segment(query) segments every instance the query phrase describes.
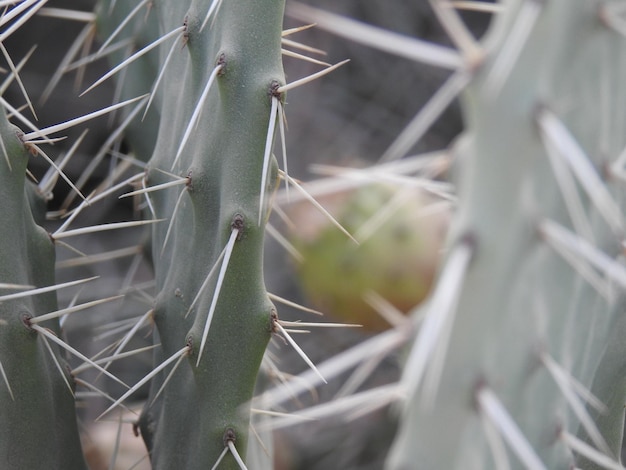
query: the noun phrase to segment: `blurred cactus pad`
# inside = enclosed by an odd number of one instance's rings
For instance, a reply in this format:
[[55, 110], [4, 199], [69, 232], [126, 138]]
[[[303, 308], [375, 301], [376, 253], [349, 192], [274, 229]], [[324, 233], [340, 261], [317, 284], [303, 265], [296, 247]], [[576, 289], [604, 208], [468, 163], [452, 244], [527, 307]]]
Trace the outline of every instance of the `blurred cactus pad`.
[[[626, 167], [626, 0], [395, 1], [349, 0], [308, 5], [290, 0], [4, 0], [0, 2], [1, 107], [0, 126], [0, 470], [157, 469], [224, 470], [317, 469], [404, 470], [621, 469], [626, 401]], [[339, 165], [357, 154], [369, 164]]]

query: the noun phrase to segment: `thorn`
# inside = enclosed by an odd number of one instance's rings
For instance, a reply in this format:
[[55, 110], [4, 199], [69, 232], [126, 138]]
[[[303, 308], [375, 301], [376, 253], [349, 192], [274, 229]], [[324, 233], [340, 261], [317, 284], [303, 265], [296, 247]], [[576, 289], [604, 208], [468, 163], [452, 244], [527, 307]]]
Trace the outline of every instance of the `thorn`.
[[229, 440], [227, 443], [228, 448], [239, 466], [240, 470], [248, 470], [246, 466], [238, 452], [232, 440]]
[[0, 289], [21, 290], [33, 289], [34, 287], [35, 286], [29, 285], [20, 284], [6, 283], [0, 283]]
[[275, 228], [268, 222], [265, 227], [266, 233], [276, 240], [297, 262], [303, 262], [304, 258], [303, 256], [292, 243], [291, 243]]
[[422, 137], [430, 127], [466, 86], [470, 82], [471, 75], [464, 70], [460, 70], [451, 75], [407, 125], [380, 158], [380, 162], [387, 162], [404, 157], [409, 151]]
[[61, 239], [91, 233], [95, 233], [99, 232], [140, 226], [152, 224], [161, 222], [166, 219], [155, 219], [151, 220], [146, 220], [103, 224], [65, 231], [57, 234], [52, 234], [51, 236], [55, 241]]
[[229, 449], [226, 445], [215, 463], [211, 469], [212, 470], [217, 470], [218, 467], [221, 462], [227, 453], [228, 453]]
[[187, 126], [173, 162], [171, 169], [173, 170], [177, 163], [181, 155], [185, 145], [193, 129], [196, 125], [201, 113], [202, 108], [210, 90], [217, 76], [224, 67], [223, 56], [219, 58], [221, 59], [211, 73], [198, 101]]
[[274, 294], [268, 293], [268, 297], [272, 300], [305, 312], [314, 314], [316, 315], [323, 316], [324, 314], [318, 311], [304, 306], [288, 300], [284, 298]]
[[[474, 248], [469, 242], [461, 242], [453, 247], [443, 267], [431, 298], [426, 315], [408, 356], [401, 382], [410, 397], [414, 396], [420, 383], [430, 367], [432, 371], [429, 377], [429, 385], [428, 390], [431, 394], [425, 393], [425, 401], [429, 403], [434, 396], [443, 364], [442, 360], [447, 349], [450, 331], [452, 327], [458, 301], [473, 252]], [[436, 361], [432, 358], [441, 360]]]
[[493, 14], [500, 13], [504, 11], [503, 5], [499, 4], [495, 4], [487, 1], [452, 1], [451, 4], [454, 8], [462, 10], [491, 13]]
[[205, 278], [197, 293], [192, 302], [185, 315], [186, 319], [199, 299], [202, 293], [207, 286], [209, 282], [216, 270], [219, 265], [220, 267], [229, 245], [228, 243], [221, 252], [211, 269]]
[[[58, 173], [56, 173], [50, 168], [41, 180], [38, 186], [39, 191], [44, 195], [52, 192], [53, 188], [57, 181]], [[58, 165], [58, 169], [62, 170], [73, 156], [82, 142], [89, 129], [85, 129], [71, 147], [65, 154]]]
[[73, 191], [81, 197], [81, 199], [85, 200], [85, 197], [75, 185], [56, 164], [51, 158], [36, 145], [32, 143], [28, 142], [24, 142], [25, 147], [29, 148], [30, 150], [34, 149], [36, 153], [44, 158], [48, 163], [67, 184], [71, 187]]
[[561, 440], [573, 451], [584, 457], [590, 461], [595, 463], [605, 469], [610, 470], [623, 470], [624, 468], [621, 464], [612, 457], [606, 455], [591, 446], [573, 435], [563, 430], [560, 434]]
[[160, 44], [174, 36], [183, 33], [185, 29], [185, 26], [181, 26], [159, 38], [135, 53], [126, 59], [103, 76], [79, 95], [81, 97], [130, 64]]
[[[281, 139], [281, 145], [283, 160], [283, 171], [285, 175], [289, 175], [288, 168], [287, 163], [288, 163], [286, 147], [285, 129], [286, 117], [285, 113], [284, 108], [281, 102], [276, 98], [278, 104], [277, 117], [279, 125], [279, 131]], [[287, 200], [289, 201], [289, 186], [288, 181], [289, 180], [285, 179], [285, 188]]]
[[176, 180], [160, 184], [153, 186], [151, 186], [120, 195], [118, 199], [122, 199], [124, 198], [147, 193], [157, 191], [164, 189], [181, 185], [189, 185], [190, 181], [189, 177], [177, 177]]
[[160, 254], [161, 258], [163, 255], [171, 233], [178, 210], [183, 199], [184, 194], [186, 194], [188, 190], [189, 186], [186, 186], [180, 193], [177, 199], [169, 221], [168, 227], [166, 233]]
[[55, 365], [58, 370], [72, 397], [76, 397], [75, 396], [74, 392], [70, 384], [62, 367], [52, 349], [46, 337], [43, 336], [41, 337], [46, 348]]
[[45, 4], [48, 0], [28, 0], [11, 10], [9, 14], [5, 15], [0, 23], [0, 26], [4, 25], [28, 6], [33, 5], [33, 6], [29, 11], [24, 14], [8, 28], [0, 34], [0, 43], [5, 43], [8, 37], [17, 30]]
[[279, 100], [276, 96], [271, 96], [271, 105], [268, 128], [266, 139], [261, 177], [261, 184], [259, 202], [258, 225], [260, 228], [264, 213], [264, 209], [265, 195], [272, 147], [274, 137], [274, 133], [278, 110]]
[[212, 0], [211, 4], [207, 13], [203, 21], [199, 31], [202, 32], [202, 31], [208, 22], [211, 16], [215, 13], [216, 16], [217, 12], [222, 0]]
[[204, 328], [196, 365], [198, 368], [205, 345], [207, 340], [210, 327], [223, 282], [228, 266], [233, 249], [241, 230], [233, 229], [231, 231], [230, 237], [225, 247], [223, 259], [218, 276], [214, 292]]
[[191, 350], [190, 346], [187, 345], [175, 353], [169, 358], [156, 367], [148, 374], [125, 393], [108, 408], [97, 417], [95, 421], [99, 421], [102, 417], [121, 404], [131, 395], [139, 389], [143, 385], [159, 373], [172, 362], [183, 356], [187, 356]]
[[20, 61], [16, 67], [16, 73], [11, 73], [5, 80], [0, 88], [0, 95], [4, 95], [9, 86], [17, 76], [17, 71], [20, 72], [36, 49], [38, 45], [34, 45], [25, 55]]
[[25, 143], [34, 138], [39, 138], [47, 136], [47, 135], [61, 131], [108, 113], [137, 101], [145, 99], [147, 95], [142, 95], [102, 109], [77, 118], [72, 119], [68, 121], [32, 132], [24, 134], [23, 139]]
[[136, 255], [142, 253], [143, 249], [143, 245], [137, 245], [129, 247], [118, 249], [92, 255], [83, 256], [69, 259], [55, 263], [55, 269], [61, 269], [74, 268], [80, 266], [85, 266], [105, 262]]
[[315, 22], [314, 23], [309, 24], [284, 30], [282, 31], [281, 36], [283, 38], [299, 32], [301, 32], [312, 28], [316, 26]]
[[521, 5], [508, 34], [497, 54], [486, 77], [484, 88], [490, 96], [492, 100], [495, 100], [499, 94], [514, 66], [531, 32], [534, 27], [545, 2], [541, 1], [534, 0], [530, 1], [524, 1]]
[[[95, 386], [75, 376], [74, 380], [76, 384], [86, 388], [93, 391], [98, 395], [103, 397], [112, 402], [115, 402], [115, 399], [105, 392], [101, 390]], [[120, 405], [126, 410], [131, 412], [133, 411], [123, 405]]]
[[312, 21], [317, 23], [317, 27], [336, 35], [379, 50], [415, 61], [452, 70], [457, 70], [463, 67], [463, 59], [459, 53], [452, 49], [407, 36], [328, 12], [296, 2], [291, 2], [287, 9], [287, 15], [302, 21]]
[[98, 194], [95, 191], [82, 201], [80, 205], [69, 213], [68, 212], [68, 217], [64, 223], [53, 233], [53, 237], [54, 237], [63, 232], [80, 213], [84, 208], [89, 206], [117, 191], [121, 188], [136, 181], [144, 176], [143, 172], [138, 174], [134, 175]]
[[142, 123], [143, 122], [153, 100], [156, 95], [156, 92], [160, 84], [171, 59], [176, 48], [176, 42], [174, 42], [171, 47], [160, 69], [159, 74], [156, 79], [151, 89], [149, 99], [141, 119]]
[[[122, 353], [115, 353], [110, 356], [102, 358], [96, 360], [92, 358], [94, 363], [99, 365], [100, 364], [107, 363], [102, 367], [106, 369], [112, 362], [134, 356], [135, 355], [154, 350], [155, 348], [160, 347], [160, 344], [156, 344], [154, 345], [146, 346]], [[72, 370], [72, 374], [77, 374], [91, 368], [91, 364], [83, 364], [79, 366]], [[110, 348], [112, 345], [108, 346], [105, 350]], [[105, 351], [102, 351], [100, 354]]]
[[556, 248], [560, 246], [591, 264], [605, 275], [618, 284], [623, 288], [626, 288], [626, 268], [591, 244], [579, 236], [571, 232], [560, 225], [545, 218], [539, 225], [539, 230], [548, 242], [557, 252], [562, 253]]
[[301, 192], [301, 194], [323, 214], [327, 217], [330, 222], [334, 225], [351, 240], [357, 245], [359, 245], [359, 243], [343, 226], [306, 191], [303, 186], [299, 184], [296, 180], [287, 175], [284, 175], [297, 190]]
[[26, 291], [0, 296], [0, 302], [4, 302], [10, 300], [51, 292], [59, 290], [65, 288], [85, 283], [99, 278], [99, 276], [92, 277], [83, 279], [54, 285], [40, 288], [32, 289]]
[[0, 42], [0, 50], [4, 56], [15, 79], [21, 91], [32, 114], [37, 121], [38, 119], [34, 109], [31, 101], [20, 77], [17, 69], [7, 50], [2, 42]]
[[315, 59], [308, 56], [291, 51], [283, 48], [281, 51], [282, 55], [289, 57], [298, 59], [315, 64], [320, 65], [327, 67], [331, 67], [331, 64], [326, 62]]
[[326, 52], [320, 49], [309, 46], [289, 39], [282, 37], [281, 42], [282, 46], [290, 47], [321, 56], [326, 56], [327, 54]]
[[488, 388], [483, 386], [477, 392], [476, 399], [479, 406], [480, 410], [498, 430], [511, 449], [528, 469], [539, 470], [547, 470], [545, 466], [535, 452], [533, 448], [495, 394]]
[[30, 328], [36, 331], [41, 334], [45, 337], [51, 340], [76, 357], [90, 364], [111, 378], [125, 387], [130, 388], [124, 382], [119, 379], [109, 372], [105, 370], [78, 351], [60, 339], [53, 333], [51, 331], [36, 324], [30, 324]]
[[350, 61], [350, 58], [345, 60], [324, 69], [323, 70], [308, 76], [285, 85], [280, 86], [275, 90], [279, 93], [284, 93], [287, 91], [295, 88], [310, 82], [327, 74], [342, 66]]
[[83, 11], [68, 9], [48, 7], [44, 7], [39, 10], [37, 14], [40, 16], [55, 18], [86, 23], [95, 23], [97, 17], [95, 13]]
[[52, 319], [61, 317], [75, 312], [84, 310], [94, 306], [98, 305], [115, 300], [121, 299], [125, 295], [118, 295], [111, 297], [97, 300], [62, 309], [52, 312], [34, 317], [29, 320], [31, 324], [37, 324]]
[[322, 375], [317, 368], [304, 352], [291, 337], [288, 333], [283, 327], [278, 320], [273, 320], [273, 328], [275, 327], [282, 336], [288, 341], [298, 354], [325, 384], [328, 383]]
[[[578, 389], [585, 389], [585, 396], [593, 396], [591, 392], [587, 390], [571, 376], [569, 372], [560, 365], [544, 352], [540, 356], [541, 361], [548, 371], [558, 386], [570, 407], [579, 420], [589, 437], [598, 448], [609, 457], [615, 458], [610, 448], [584, 405], [579, 398], [574, 382], [578, 383]], [[599, 401], [595, 396], [595, 401]]]
[[177, 369], [182, 361], [186, 356], [187, 355], [181, 355], [175, 363], [171, 370], [163, 382], [163, 383], [155, 395], [151, 402], [150, 406], [154, 404], [165, 388], [171, 379], [174, 373]]
[[559, 154], [568, 165], [585, 191], [607, 223], [620, 238], [625, 230], [625, 223], [620, 209], [601, 179], [586, 153], [558, 117], [543, 106], [538, 112], [536, 118], [543, 136], [557, 150]]
[[101, 45], [96, 54], [97, 55], [101, 54], [102, 52], [121, 31], [128, 23], [139, 11], [144, 5], [153, 0], [141, 0], [135, 7], [116, 28], [110, 35], [106, 41]]
[[12, 400], [15, 401], [14, 395], [7, 376], [4, 368], [1, 361], [0, 362], [0, 375], [2, 375], [3, 380], [7, 388]]

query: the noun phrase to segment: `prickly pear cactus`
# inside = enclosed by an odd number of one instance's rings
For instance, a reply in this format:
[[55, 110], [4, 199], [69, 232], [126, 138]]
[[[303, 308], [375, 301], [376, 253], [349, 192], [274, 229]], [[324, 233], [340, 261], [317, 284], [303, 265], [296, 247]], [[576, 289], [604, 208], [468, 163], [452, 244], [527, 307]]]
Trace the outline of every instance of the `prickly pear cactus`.
[[[164, 367], [153, 379], [149, 401], [140, 418], [141, 433], [147, 444], [154, 468], [209, 468], [223, 458], [220, 468], [236, 468], [238, 455], [245, 456], [250, 417], [248, 410], [261, 360], [277, 319], [264, 287], [262, 264], [263, 235], [270, 197], [277, 182], [277, 166], [270, 152], [281, 93], [278, 89], [284, 83], [281, 54], [283, 2], [162, 2], [153, 2], [151, 24], [161, 26], [160, 36], [173, 36], [163, 49], [159, 70], [162, 75], [152, 106], [160, 117], [160, 129], [143, 183], [150, 189], [166, 188], [145, 193], [153, 217], [165, 220], [152, 231], [152, 254], [158, 291], [152, 315], [156, 326], [155, 341], [161, 344], [155, 356], [155, 372]], [[111, 6], [107, 1], [99, 7], [105, 16]]]
[[75, 386], [62, 349], [38, 329], [43, 329], [51, 335], [61, 336], [58, 317], [39, 322], [37, 317], [57, 311], [54, 270], [55, 252], [53, 241], [45, 231], [35, 223], [30, 206], [28, 193], [33, 192], [32, 200], [43, 206], [45, 202], [26, 181], [26, 168], [30, 154], [20, 137], [20, 131], [8, 122], [3, 112], [0, 116], [0, 135], [3, 155], [0, 159], [0, 192], [2, 200], [0, 238], [2, 245], [0, 252], [0, 277], [2, 284], [0, 294], [0, 420], [4, 423], [0, 432], [0, 466], [7, 468], [41, 468], [41, 456], [45, 455], [47, 468], [86, 468], [79, 442], [73, 393]]
[[619, 468], [625, 394], [624, 384], [624, 262], [623, 176], [624, 120], [625, 39], [612, 27], [625, 3], [551, 0], [503, 2], [483, 45], [485, 56], [479, 65], [463, 72], [470, 82], [462, 97], [467, 130], [454, 147], [459, 204], [449, 241], [448, 254], [424, 321], [410, 350], [402, 382], [408, 395], [400, 430], [388, 461], [388, 468]]

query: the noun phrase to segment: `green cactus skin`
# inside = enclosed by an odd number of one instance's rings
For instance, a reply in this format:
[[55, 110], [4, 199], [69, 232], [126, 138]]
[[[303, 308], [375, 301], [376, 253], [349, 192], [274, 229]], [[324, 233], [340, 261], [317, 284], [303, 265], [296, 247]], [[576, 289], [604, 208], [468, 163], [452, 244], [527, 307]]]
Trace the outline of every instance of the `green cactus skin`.
[[[153, 229], [152, 247], [158, 293], [154, 307], [155, 341], [162, 345], [155, 357], [156, 366], [187, 346], [191, 349], [156, 400], [152, 403], [171, 369], [167, 368], [153, 379], [149, 400], [140, 419], [141, 432], [147, 444], [154, 468], [210, 468], [217, 461], [231, 435], [240, 455], [245, 455], [250, 417], [248, 408], [263, 354], [272, 333], [272, 306], [265, 289], [262, 270], [263, 239], [265, 215], [259, 217], [259, 192], [272, 98], [275, 88], [284, 83], [280, 45], [284, 4], [280, 1], [250, 1], [224, 2], [202, 30], [201, 26], [211, 5], [208, 1], [182, 2], [155, 1], [152, 6], [163, 35], [185, 23], [184, 38], [174, 52], [153, 105], [161, 117], [155, 149], [148, 163], [147, 184], [153, 186], [173, 180], [169, 171], [188, 179], [186, 185], [153, 193], [149, 196], [157, 218], [169, 219]], [[226, 271], [202, 356], [198, 358], [218, 276], [217, 272], [198, 296], [201, 287], [231, 237], [234, 227], [239, 230]], [[185, 131], [208, 81], [218, 65], [222, 67], [206, 97], [197, 126], [180, 151]], [[267, 194], [271, 193], [277, 181], [275, 161], [269, 171]], [[229, 452], [219, 468], [239, 468]], [[161, 61], [167, 55], [171, 42], [161, 48]], [[105, 2], [99, 10], [106, 12], [110, 6]]]
[[[554, 154], [563, 167], [567, 167], [559, 148], [568, 138], [545, 138], [549, 117], [557, 116], [587, 155], [617, 204], [624, 202], [620, 181], [611, 180], [608, 161], [624, 150], [624, 94], [620, 91], [626, 78], [624, 38], [603, 24], [599, 14], [604, 2], [550, 0], [546, 2], [525, 1], [505, 2], [486, 39], [487, 60], [474, 72], [463, 99], [467, 131], [456, 146], [459, 206], [450, 237], [448, 267], [469, 235], [471, 259], [459, 291], [458, 304], [436, 395], [425, 405], [423, 387], [408, 398], [401, 427], [387, 463], [389, 469], [423, 468], [427, 469], [498, 468], [482, 419], [494, 423], [486, 410], [495, 395], [531, 446], [514, 445], [501, 435], [511, 468], [596, 468], [574, 449], [569, 434], [591, 443], [590, 437], [546, 364], [553, 360], [607, 404], [609, 411], [595, 420], [616, 459], [620, 454], [625, 395], [624, 382], [624, 285], [605, 272], [597, 271], [606, 292], [602, 296], [555, 250], [544, 221], [550, 219], [590, 242], [610, 258], [613, 269], [624, 272], [621, 259], [623, 236], [622, 214], [606, 218], [583, 187], [592, 180], [587, 176], [574, 184], [590, 229], [573, 223], [555, 175], [544, 139], [557, 146]], [[504, 55], [512, 53], [507, 41], [525, 19], [530, 19], [528, 35], [501, 83], [491, 75]], [[410, 383], [414, 363], [409, 360], [404, 378]], [[432, 318], [443, 313], [432, 310], [428, 315]]]
[[[68, 369], [63, 379], [41, 336], [28, 327], [28, 318], [57, 310], [56, 292], [42, 294], [0, 301], [0, 361], [7, 378], [0, 381], [0, 460], [1, 468], [30, 469], [59, 468], [74, 469], [86, 468], [81, 449], [76, 420], [74, 398], [66, 383], [74, 385]], [[8, 122], [3, 112], [0, 117], [0, 135], [8, 160], [0, 157], [0, 191], [2, 219], [0, 226], [0, 279], [5, 283], [43, 287], [54, 285], [54, 269], [55, 255], [54, 246], [48, 234], [35, 223], [30, 207], [25, 175], [29, 152], [18, 136], [19, 130]], [[61, 367], [68, 367], [59, 346], [50, 342], [50, 347]], [[60, 336], [58, 320], [48, 320], [40, 325]], [[13, 293], [4, 289], [1, 295]]]

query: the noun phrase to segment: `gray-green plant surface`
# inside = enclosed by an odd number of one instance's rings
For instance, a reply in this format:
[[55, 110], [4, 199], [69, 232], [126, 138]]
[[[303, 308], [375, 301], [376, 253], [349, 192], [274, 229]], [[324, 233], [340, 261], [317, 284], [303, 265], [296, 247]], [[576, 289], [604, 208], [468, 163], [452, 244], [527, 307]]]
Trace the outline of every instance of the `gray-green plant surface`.
[[[280, 321], [263, 281], [264, 235], [278, 181], [289, 178], [273, 158], [274, 134], [282, 133], [286, 90], [281, 54], [283, 1], [101, 1], [94, 14], [80, 16], [113, 50], [111, 71], [87, 90], [116, 79], [119, 104], [84, 118], [121, 110], [121, 133], [113, 132], [97, 158], [102, 158], [124, 130], [134, 159], [123, 158], [105, 185], [87, 196], [49, 235], [43, 228], [46, 197], [55, 184], [44, 178], [37, 186], [26, 178], [28, 158], [47, 158], [41, 148], [75, 121], [39, 130], [5, 103], [22, 132], [1, 116], [0, 188], [3, 218], [0, 255], [0, 466], [10, 468], [86, 468], [77, 427], [75, 393], [95, 388], [79, 375], [85, 367], [98, 369], [101, 379], [125, 386], [118, 399], [110, 397], [101, 419], [114, 415], [150, 380], [150, 390], [137, 424], [154, 468], [271, 468], [271, 441], [257, 433], [348, 412], [349, 416], [387, 406], [399, 419], [399, 429], [385, 465], [389, 469], [520, 468], [619, 468], [624, 412], [624, 238], [623, 195], [626, 110], [623, 1], [513, 0], [501, 3], [457, 2], [490, 11], [494, 21], [480, 43], [472, 37], [449, 2], [430, 2], [456, 49], [436, 46], [293, 3], [288, 14], [345, 37], [400, 56], [450, 70], [452, 75], [363, 180], [393, 178], [405, 170], [393, 160], [406, 156], [446, 106], [460, 94], [466, 130], [449, 150], [417, 161], [411, 175], [447, 166], [456, 184], [454, 216], [445, 257], [431, 299], [404, 323], [310, 369], [299, 377], [253, 398], [263, 363], [270, 378], [282, 377], [264, 351], [273, 334], [293, 344], [287, 330], [295, 325]], [[156, 280], [149, 307], [96, 362], [67, 345], [61, 323], [70, 312], [116, 304], [118, 296], [85, 303], [74, 298], [67, 309], [58, 309], [56, 292], [73, 286], [55, 281], [55, 249], [90, 231], [149, 225], [147, 248]], [[362, 391], [294, 414], [257, 420], [251, 437], [251, 407], [279, 413], [292, 397], [361, 364], [366, 365], [407, 344], [405, 368], [398, 382]], [[145, 221], [115, 224], [84, 230], [73, 228], [74, 218], [99, 200], [116, 196], [131, 182], [140, 188], [131, 195], [144, 202]], [[154, 370], [130, 388], [108, 370], [141, 326], [153, 324]], [[0, 44], [46, 2], [8, 2]], [[94, 282], [76, 275], [75, 285]]]

